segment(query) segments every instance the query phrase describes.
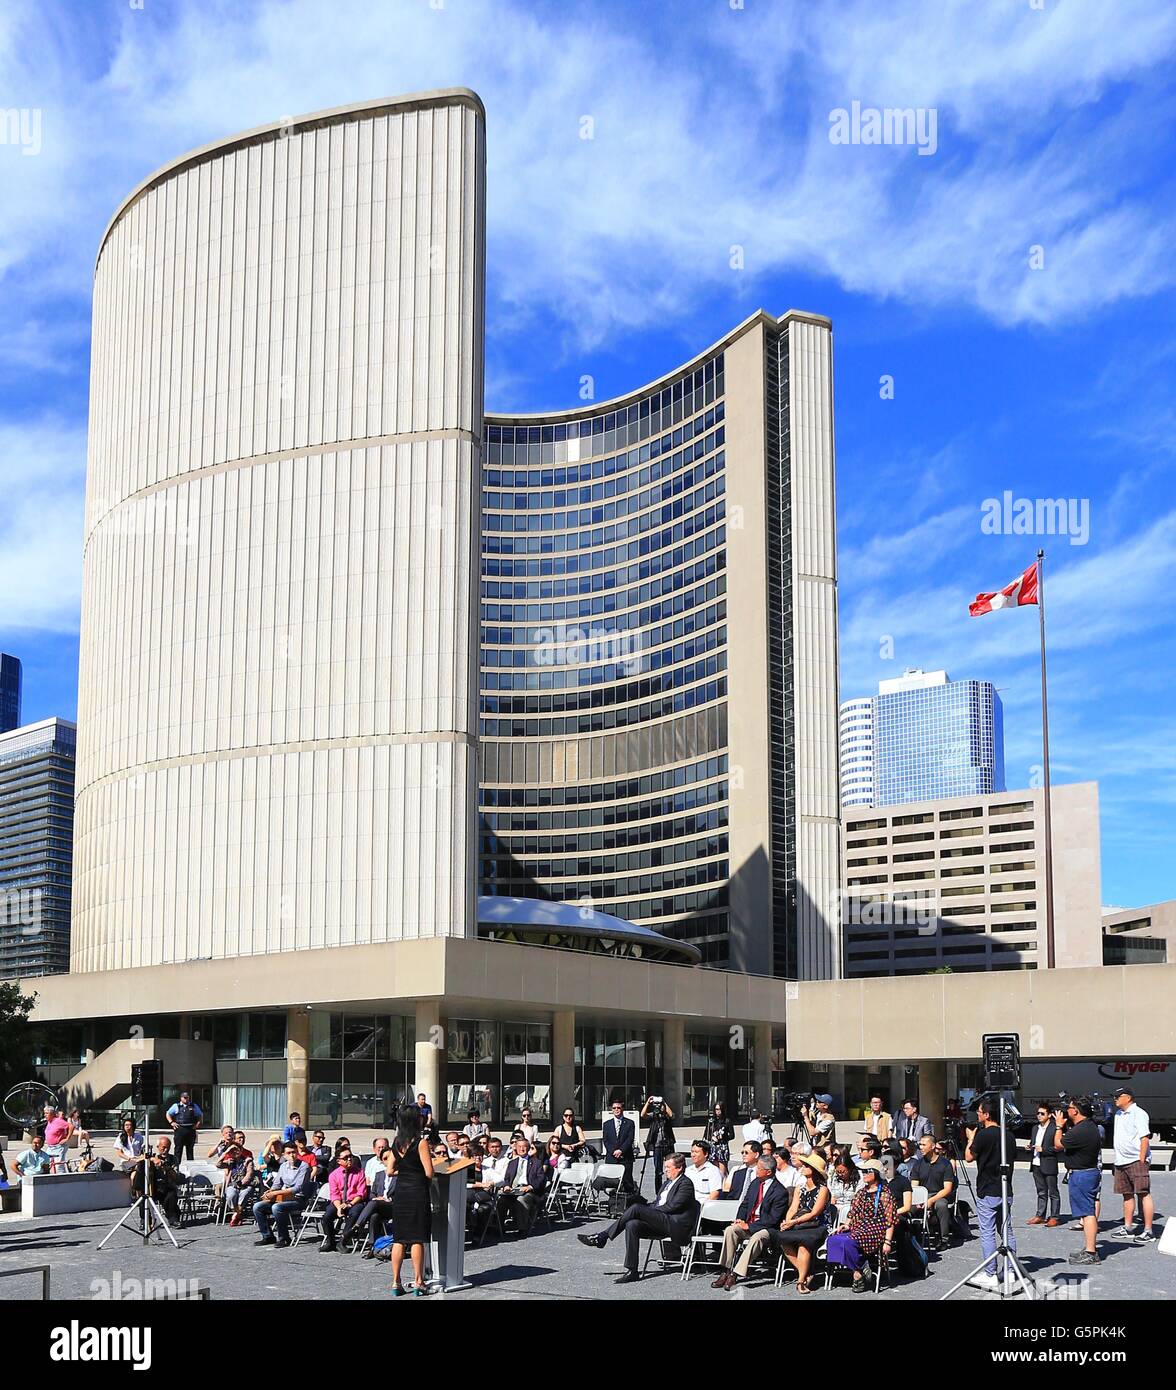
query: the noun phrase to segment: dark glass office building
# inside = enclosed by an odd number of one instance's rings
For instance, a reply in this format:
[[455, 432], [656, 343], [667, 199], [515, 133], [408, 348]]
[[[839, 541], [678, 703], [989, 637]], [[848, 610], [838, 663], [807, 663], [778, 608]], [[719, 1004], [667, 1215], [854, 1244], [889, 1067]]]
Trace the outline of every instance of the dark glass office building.
[[69, 953], [76, 740], [75, 724], [55, 717], [0, 735], [0, 977], [31, 977], [66, 972], [69, 965]]
[[0, 653], [0, 733], [5, 733], [18, 728], [21, 722], [22, 686], [22, 666], [19, 659], [9, 654]]

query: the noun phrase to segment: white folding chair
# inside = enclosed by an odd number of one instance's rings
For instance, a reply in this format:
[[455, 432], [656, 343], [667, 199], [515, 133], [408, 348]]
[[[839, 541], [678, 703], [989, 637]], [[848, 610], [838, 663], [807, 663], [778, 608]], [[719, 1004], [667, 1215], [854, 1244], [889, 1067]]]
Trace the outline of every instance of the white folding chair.
[[293, 1245], [297, 1247], [311, 1222], [317, 1222], [321, 1228], [322, 1219], [327, 1211], [330, 1204], [327, 1196], [324, 1191], [320, 1189], [302, 1211], [302, 1218], [294, 1235]]
[[584, 1162], [577, 1162], [557, 1171], [547, 1195], [545, 1210], [549, 1216], [558, 1208], [559, 1220], [565, 1220], [565, 1203], [570, 1204], [573, 1212], [577, 1209], [586, 1183], [592, 1170], [592, 1164]]
[[912, 1214], [921, 1211], [922, 1230], [926, 1233], [928, 1225], [928, 1212], [926, 1204], [929, 1197], [929, 1191], [925, 1186], [918, 1184], [912, 1184]]
[[[586, 1209], [595, 1201], [597, 1213], [601, 1211], [611, 1216], [619, 1213], [614, 1210], [614, 1201], [619, 1201], [620, 1186], [624, 1179], [625, 1169], [621, 1163], [602, 1162], [597, 1165], [585, 1188], [585, 1198], [584, 1205]], [[595, 1183], [600, 1180], [606, 1180], [616, 1184], [606, 1189], [595, 1189]]]
[[195, 1160], [186, 1164], [182, 1170], [186, 1178], [182, 1192], [181, 1217], [183, 1221], [216, 1214], [221, 1202], [221, 1197], [218, 1185], [224, 1174], [213, 1164]]
[[724, 1230], [737, 1219], [740, 1199], [716, 1199], [701, 1204], [695, 1232], [686, 1248], [681, 1276], [683, 1280], [690, 1277], [696, 1264], [705, 1267], [718, 1268], [719, 1259], [700, 1258], [698, 1251], [708, 1246], [717, 1246], [721, 1248]]

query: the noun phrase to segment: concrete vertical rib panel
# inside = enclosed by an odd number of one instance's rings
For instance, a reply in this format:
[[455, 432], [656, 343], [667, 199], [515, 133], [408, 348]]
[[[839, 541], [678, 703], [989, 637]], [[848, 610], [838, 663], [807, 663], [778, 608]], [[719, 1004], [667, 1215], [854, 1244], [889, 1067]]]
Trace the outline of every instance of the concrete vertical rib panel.
[[475, 94], [457, 90], [336, 109], [246, 133], [183, 157], [136, 188], [109, 225], [96, 263], [80, 675], [77, 831], [71, 969], [91, 970], [436, 935], [475, 934], [476, 602], [483, 418], [485, 115]]
[[838, 905], [840, 866], [840, 817], [838, 779], [838, 678], [836, 538], [831, 328], [822, 323], [798, 318], [789, 329], [789, 375], [791, 395], [791, 488], [792, 506], [795, 777], [797, 856], [797, 949], [801, 978], [831, 978], [840, 975], [840, 915]]

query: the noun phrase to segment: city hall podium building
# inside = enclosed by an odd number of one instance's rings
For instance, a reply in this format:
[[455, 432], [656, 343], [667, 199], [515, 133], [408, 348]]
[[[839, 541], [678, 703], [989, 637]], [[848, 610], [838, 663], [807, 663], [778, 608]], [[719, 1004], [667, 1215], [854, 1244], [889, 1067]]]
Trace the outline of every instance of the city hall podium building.
[[721, 1097], [743, 1109], [782, 1081], [781, 1027], [793, 983], [840, 972], [837, 631], [831, 324], [815, 313], [754, 314], [684, 364], [616, 399], [543, 415], [484, 413], [486, 121], [473, 92], [450, 90], [335, 109], [247, 132], [175, 159], [131, 192], [104, 233], [95, 271], [70, 973], [37, 983], [44, 1069], [82, 1105], [105, 1111], [125, 1101], [135, 1057], [162, 1056], [168, 1083], [193, 1086], [214, 1118], [270, 1126], [295, 1107], [315, 1125], [385, 1123], [398, 1097], [421, 1088], [455, 1118], [474, 1100], [498, 1123], [571, 1103], [591, 1117], [616, 1093], [629, 1103], [655, 1088], [690, 1115]]

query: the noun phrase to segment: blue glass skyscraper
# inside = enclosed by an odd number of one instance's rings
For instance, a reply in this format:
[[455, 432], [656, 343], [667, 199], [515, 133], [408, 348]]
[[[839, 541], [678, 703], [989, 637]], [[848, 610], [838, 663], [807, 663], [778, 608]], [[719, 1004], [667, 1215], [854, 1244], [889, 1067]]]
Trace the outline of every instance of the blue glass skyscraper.
[[[1005, 791], [1002, 704], [991, 682], [976, 680], [949, 681], [945, 672], [908, 671], [900, 678], [880, 683], [879, 694], [870, 700], [870, 729], [856, 729], [863, 719], [862, 700], [842, 705], [842, 804], [870, 804], [879, 806]], [[872, 791], [868, 796], [851, 762], [851, 733], [858, 743], [867, 742], [872, 760]], [[857, 722], [851, 730], [847, 721], [852, 717]]]

